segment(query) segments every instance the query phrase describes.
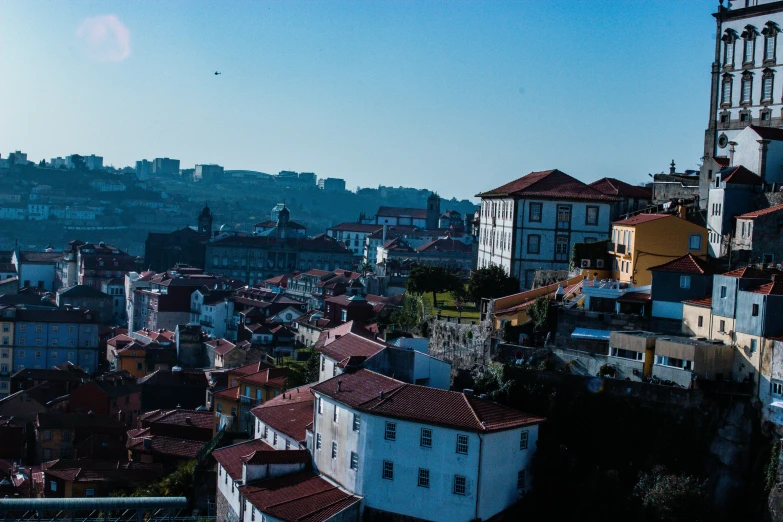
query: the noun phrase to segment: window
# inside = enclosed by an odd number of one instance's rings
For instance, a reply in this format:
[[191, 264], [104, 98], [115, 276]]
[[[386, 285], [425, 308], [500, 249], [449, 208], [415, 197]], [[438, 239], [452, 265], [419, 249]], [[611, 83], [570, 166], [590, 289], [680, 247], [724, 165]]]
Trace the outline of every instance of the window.
[[396, 441], [396, 423], [387, 421], [385, 424], [385, 440]]
[[318, 412], [319, 414], [323, 414], [323, 399], [319, 397], [318, 400]]
[[540, 254], [540, 235], [528, 235], [527, 250], [528, 254]]
[[52, 333], [59, 333], [59, 326], [57, 325], [53, 325], [52, 328]]
[[752, 353], [756, 351], [757, 349], [757, 340], [755, 339], [751, 339], [750, 342], [750, 350]]
[[518, 472], [517, 481], [517, 489], [520, 490], [524, 490], [526, 486], [525, 487], [526, 480], [525, 482], [526, 476], [526, 470], [523, 469]]
[[542, 222], [542, 203], [530, 203], [529, 210], [529, 222]]
[[764, 61], [775, 61], [775, 48], [776, 38], [775, 34], [768, 34], [765, 36]]
[[599, 207], [595, 206], [586, 206], [586, 225], [598, 225]]
[[727, 287], [725, 286], [721, 286], [720, 289], [720, 298], [724, 299], [725, 298], [727, 297]]
[[274, 432], [273, 435], [273, 446], [276, 446], [277, 444], [278, 435], [277, 432]]
[[456, 453], [468, 455], [469, 440], [467, 435], [457, 435], [456, 444]]
[[386, 480], [393, 480], [394, 476], [394, 466], [393, 462], [389, 461], [383, 461], [382, 478]]
[[698, 316], [698, 318], [697, 323], [699, 328], [702, 328], [703, 326], [703, 316]]
[[743, 58], [743, 63], [748, 63], [753, 62], [754, 56], [755, 39], [752, 34], [743, 33], [743, 37], [745, 38], [743, 47], [744, 51]]
[[757, 316], [759, 315], [759, 305], [757, 304], [752, 304], [752, 316], [756, 317]]
[[320, 433], [316, 435], [316, 449], [319, 450], [321, 449], [322, 445], [322, 438]]
[[289, 440], [286, 440], [285, 445], [285, 449], [288, 450], [290, 449], [290, 445], [291, 445]]
[[426, 448], [432, 448], [432, 430], [427, 428], [422, 428], [420, 435], [420, 446]]
[[42, 333], [43, 329], [42, 324], [41, 326], [40, 324], [35, 326], [35, 332], [38, 333]]
[[557, 223], [570, 223], [570, 218], [571, 208], [568, 206], [558, 206], [557, 213]]
[[418, 471], [418, 481], [417, 485], [419, 487], [430, 488], [430, 474], [429, 469], [419, 468]]
[[680, 288], [683, 289], [689, 289], [691, 285], [691, 276], [684, 275], [680, 275]]
[[46, 441], [51, 441], [53, 436], [52, 431], [50, 430], [45, 430], [43, 433], [43, 440]]
[[356, 432], [360, 432], [360, 415], [354, 412], [353, 417], [352, 430]]
[[331, 456], [333, 460], [337, 460], [338, 445], [337, 441], [332, 441], [331, 452]]
[[694, 234], [690, 236], [689, 241], [689, 249], [692, 250], [701, 250], [702, 246], [702, 244], [701, 246], [702, 240], [701, 235], [695, 234]]
[[528, 447], [529, 434], [528, 430], [523, 430], [520, 434], [520, 450], [526, 450]]
[[735, 46], [733, 38], [726, 39], [724, 36], [724, 60], [723, 65], [729, 67], [733, 67], [734, 63], [734, 48]]
[[568, 253], [568, 248], [569, 244], [568, 237], [562, 236], [556, 237], [556, 254], [567, 255]]
[[51, 491], [57, 492], [57, 484], [56, 482], [52, 480], [50, 483], [50, 487]]
[[741, 93], [741, 103], [746, 104], [752, 104], [752, 77], [748, 74], [743, 76], [741, 83], [742, 88]]
[[693, 370], [693, 361], [674, 358], [673, 357], [661, 356], [655, 355], [655, 364], [659, 365], [672, 367], [686, 370], [691, 371]]
[[339, 407], [335, 405], [333, 415], [333, 422], [334, 424], [338, 424], [339, 414]]
[[726, 333], [725, 326], [725, 320], [720, 320], [719, 325], [719, 333]]
[[773, 93], [773, 74], [771, 70], [764, 73], [762, 77], [762, 102], [771, 102]]
[[341, 310], [341, 319], [343, 322], [347, 322], [348, 319], [347, 314], [347, 310]]
[[466, 495], [466, 476], [456, 475], [455, 474], [453, 484], [453, 493], [457, 495]]
[[19, 326], [19, 331], [23, 333], [27, 332], [26, 331], [26, 325], [23, 324]]
[[779, 381], [772, 381], [771, 385], [772, 387], [772, 394], [775, 395], [779, 396], [783, 395], [783, 382]]
[[353, 471], [358, 471], [358, 454], [355, 452], [351, 452], [350, 455], [350, 469], [355, 470]]

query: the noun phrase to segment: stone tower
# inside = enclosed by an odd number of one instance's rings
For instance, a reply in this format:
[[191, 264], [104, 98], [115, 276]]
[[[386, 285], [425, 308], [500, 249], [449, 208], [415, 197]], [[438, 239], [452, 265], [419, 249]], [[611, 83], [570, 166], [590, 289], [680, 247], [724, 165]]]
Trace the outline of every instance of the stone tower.
[[427, 207], [426, 228], [429, 230], [433, 230], [438, 228], [440, 213], [440, 199], [439, 195], [433, 192], [427, 199]]
[[206, 234], [212, 237], [213, 217], [211, 211], [205, 202], [205, 206], [198, 217], [198, 229], [199, 233]]

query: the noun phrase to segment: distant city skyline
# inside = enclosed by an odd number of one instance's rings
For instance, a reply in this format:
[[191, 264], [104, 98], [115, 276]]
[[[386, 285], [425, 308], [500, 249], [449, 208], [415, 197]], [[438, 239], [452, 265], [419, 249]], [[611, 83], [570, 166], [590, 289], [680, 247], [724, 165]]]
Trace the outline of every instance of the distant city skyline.
[[651, 180], [646, 174], [665, 171], [673, 158], [679, 170], [698, 168], [709, 109], [709, 87], [717, 1], [677, 3], [615, 1], [575, 3], [566, 1], [491, 3], [443, 2], [410, 3], [382, 2], [263, 2], [220, 4], [204, 2], [178, 3], [60, 3], [8, 0], [0, 3], [0, 41], [6, 74], [0, 85], [0, 154], [22, 149], [34, 161], [75, 153], [103, 155], [105, 165], [133, 167], [138, 159], [179, 158], [183, 169], [206, 163], [271, 173], [287, 170], [314, 172], [320, 177], [345, 178], [348, 188], [402, 185], [437, 190], [444, 198], [466, 198], [532, 171], [557, 168], [587, 183], [608, 175], [635, 184]]

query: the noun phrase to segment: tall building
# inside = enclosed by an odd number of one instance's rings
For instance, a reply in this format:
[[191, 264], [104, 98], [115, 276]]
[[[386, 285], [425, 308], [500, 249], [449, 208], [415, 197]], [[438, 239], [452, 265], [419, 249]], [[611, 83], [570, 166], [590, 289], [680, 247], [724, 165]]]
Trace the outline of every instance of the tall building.
[[201, 181], [212, 182], [219, 181], [223, 178], [224, 169], [222, 166], [214, 164], [196, 164], [193, 176], [193, 181]]
[[502, 267], [511, 275], [518, 277], [523, 288], [531, 289], [536, 270], [568, 270], [570, 261], [572, 244], [576, 243], [593, 242], [609, 238], [612, 207], [619, 198], [605, 194], [558, 170], [531, 173], [495, 189], [477, 195], [481, 200], [478, 254], [478, 268], [484, 268], [494, 264]]
[[135, 165], [136, 174], [139, 180], [146, 180], [152, 177], [153, 171], [153, 163], [145, 159], [143, 160], [136, 161], [136, 167]]
[[[764, 127], [783, 128], [783, 83], [780, 79], [783, 54], [777, 56], [778, 37], [783, 19], [783, 3], [779, 0], [738, 0], [722, 3], [714, 15], [716, 22], [716, 35], [710, 98], [710, 115], [704, 143], [704, 159], [700, 174], [700, 208], [707, 208], [710, 184], [717, 172], [731, 165], [728, 160], [733, 143], [744, 128], [751, 125]], [[762, 139], [758, 144], [760, 155], [767, 145]]]
[[165, 158], [155, 158], [153, 161], [152, 172], [155, 177], [171, 177], [179, 175], [180, 165], [180, 160]]

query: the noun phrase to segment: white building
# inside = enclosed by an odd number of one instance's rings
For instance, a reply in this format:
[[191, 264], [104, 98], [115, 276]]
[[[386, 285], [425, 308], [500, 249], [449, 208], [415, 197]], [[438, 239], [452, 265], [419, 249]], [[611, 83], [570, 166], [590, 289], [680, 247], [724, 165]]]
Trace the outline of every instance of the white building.
[[[780, 113], [783, 108], [783, 82], [780, 77], [783, 60], [782, 43], [778, 41], [783, 15], [776, 0], [739, 0], [728, 2], [718, 7], [718, 12], [713, 15], [716, 22], [716, 44], [712, 70], [710, 104], [710, 117], [704, 143], [704, 161], [700, 174], [700, 194], [703, 208], [707, 207], [708, 189], [714, 175], [725, 163], [731, 142], [736, 142], [741, 131], [751, 124], [766, 127], [783, 128], [783, 118]], [[736, 161], [737, 166], [742, 164], [754, 171], [749, 165]]]
[[95, 179], [90, 182], [90, 186], [100, 192], [118, 192], [127, 190], [125, 184], [118, 180], [104, 179]]
[[313, 421], [314, 405], [314, 397], [309, 389], [315, 384], [308, 384], [285, 392], [252, 409], [251, 413], [257, 418], [254, 428], [254, 437], [264, 441], [276, 450], [301, 449], [307, 449], [307, 426]]
[[49, 218], [50, 209], [50, 205], [44, 204], [37, 204], [29, 203], [27, 210], [28, 220], [45, 220]]
[[573, 243], [600, 241], [609, 237], [611, 222], [611, 206], [616, 200], [558, 170], [531, 173], [495, 189], [477, 195], [481, 200], [478, 257], [478, 268], [485, 268], [491, 265], [501, 266], [511, 275], [518, 277], [523, 288], [531, 289], [536, 269], [568, 270]]
[[190, 316], [190, 324], [199, 324], [204, 332], [214, 338], [223, 338], [233, 341], [237, 341], [237, 319], [234, 314], [234, 301], [230, 291], [202, 289], [195, 290], [191, 295]]
[[311, 387], [316, 403], [310, 446], [317, 472], [352, 493], [363, 498], [364, 510], [401, 515], [426, 520], [444, 520], [455, 521], [486, 520], [512, 506], [531, 487], [530, 467], [537, 443], [538, 424], [544, 420], [471, 395], [407, 384], [364, 369], [336, 377]]
[[149, 271], [140, 274], [136, 272], [130, 272], [126, 274], [124, 279], [125, 285], [124, 293], [126, 301], [126, 315], [128, 322], [128, 331], [133, 332], [141, 329], [146, 326], [147, 295], [141, 291], [149, 288], [151, 284], [150, 280], [156, 273]]
[[123, 325], [127, 319], [126, 313], [125, 280], [122, 278], [115, 278], [102, 281], [101, 284], [101, 291], [111, 296], [112, 297], [113, 313], [114, 320]]
[[342, 223], [326, 229], [327, 235], [336, 239], [336, 240], [345, 242], [346, 246], [353, 252], [355, 256], [363, 256], [364, 252], [366, 238], [371, 234], [382, 227], [382, 225], [367, 223]]

